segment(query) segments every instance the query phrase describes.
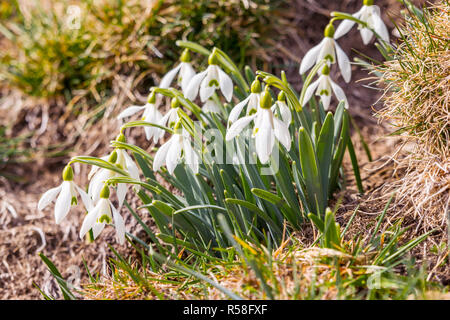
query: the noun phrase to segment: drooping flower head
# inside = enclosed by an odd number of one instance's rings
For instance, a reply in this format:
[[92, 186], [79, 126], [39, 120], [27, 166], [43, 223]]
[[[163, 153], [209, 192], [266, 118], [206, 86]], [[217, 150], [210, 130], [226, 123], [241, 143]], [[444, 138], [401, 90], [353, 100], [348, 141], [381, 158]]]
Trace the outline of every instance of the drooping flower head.
[[104, 228], [106, 224], [114, 222], [115, 227], [118, 240], [120, 244], [123, 244], [125, 240], [125, 226], [123, 218], [118, 211], [114, 206], [109, 199], [110, 195], [110, 191], [108, 186], [104, 184], [101, 190], [100, 194], [100, 198], [95, 207], [91, 207], [88, 212], [83, 222], [82, 226], [80, 230], [80, 238], [83, 238], [88, 231], [92, 229], [93, 233], [93, 237], [95, 240]]
[[170, 128], [173, 128], [178, 121], [179, 119], [178, 111], [180, 107], [180, 103], [178, 99], [179, 98], [174, 97], [171, 101], [171, 107], [169, 111], [163, 116], [159, 122], [160, 126], [166, 126]]
[[71, 206], [77, 204], [77, 194], [79, 194], [83, 203], [87, 210], [92, 207], [92, 201], [88, 195], [79, 187], [73, 182], [73, 168], [68, 164], [64, 169], [62, 175], [63, 181], [60, 186], [50, 189], [43, 194], [38, 204], [38, 210], [42, 210], [49, 205], [52, 201], [56, 200], [54, 211], [55, 221], [58, 224], [64, 219], [70, 210]]
[[231, 111], [229, 115], [228, 122], [228, 127], [230, 127], [239, 117], [243, 110], [245, 106], [247, 106], [246, 115], [255, 114], [258, 109], [260, 104], [261, 92], [261, 84], [259, 80], [255, 79], [251, 86], [251, 92], [249, 96], [245, 99], [237, 104]]
[[183, 159], [186, 164], [191, 168], [194, 173], [198, 173], [199, 159], [191, 145], [191, 138], [189, 134], [185, 129], [181, 127], [181, 121], [178, 121], [174, 129], [175, 132], [169, 140], [159, 148], [155, 155], [153, 166], [153, 170], [157, 171], [164, 165], [166, 166], [169, 173], [172, 174], [179, 162]]
[[[370, 42], [373, 37], [373, 32], [369, 29], [373, 29], [381, 38], [384, 42], [389, 42], [389, 34], [388, 30], [381, 17], [380, 10], [378, 6], [373, 4], [373, 0], [364, 0], [362, 8], [357, 12], [352, 15], [354, 17], [366, 23], [369, 28], [362, 25], [358, 25], [363, 42], [366, 46]], [[346, 19], [339, 25], [335, 32], [334, 39], [338, 39], [350, 31], [350, 29], [354, 26], [356, 22], [351, 20]]]
[[253, 134], [252, 135], [255, 140], [255, 146], [257, 155], [262, 164], [267, 163], [270, 158], [276, 139], [289, 151], [291, 146], [291, 136], [289, 132], [289, 124], [275, 117], [272, 108], [272, 99], [267, 87], [260, 100], [260, 106], [256, 111], [256, 112], [241, 118], [231, 125], [226, 134], [226, 140], [229, 141], [238, 135], [250, 122], [254, 122]]
[[[157, 124], [162, 120], [162, 115], [159, 111], [156, 105], [156, 96], [155, 92], [151, 92], [148, 98], [147, 103], [143, 106], [138, 106], [134, 105], [127, 108], [120, 113], [117, 118], [120, 119], [131, 116], [143, 110], [144, 110], [142, 120], [151, 123]], [[146, 126], [144, 128], [147, 140], [153, 139], [154, 143], [157, 143], [160, 138], [164, 135], [164, 130], [154, 127]]]
[[[96, 204], [100, 198], [100, 194], [104, 184], [107, 180], [120, 175], [119, 173], [107, 169], [94, 166], [89, 174], [90, 181], [88, 191], [89, 195]], [[107, 161], [126, 171], [130, 177], [136, 180], [139, 180], [139, 171], [137, 166], [135, 163], [123, 148], [118, 147], [107, 157]], [[127, 184], [123, 183], [117, 183], [117, 196], [120, 208], [122, 207], [127, 191]], [[121, 132], [116, 140], [120, 142], [126, 142], [125, 137]]]
[[320, 97], [324, 110], [328, 110], [330, 104], [331, 98], [331, 93], [334, 93], [338, 101], [345, 101], [345, 107], [348, 108], [348, 102], [344, 92], [341, 87], [334, 82], [329, 75], [330, 71], [329, 66], [325, 65], [322, 70], [320, 77], [315, 81], [309, 85], [305, 93], [304, 99], [301, 102], [302, 105], [306, 104], [314, 94]]
[[292, 115], [290, 110], [287, 104], [286, 103], [286, 97], [284, 92], [280, 91], [278, 95], [276, 103], [272, 106], [271, 110], [275, 113], [278, 110], [281, 120], [287, 125], [285, 126], [289, 126], [292, 120]]
[[195, 76], [195, 72], [191, 64], [191, 60], [190, 53], [189, 49], [185, 49], [180, 58], [180, 63], [174, 68], [167, 73], [161, 80], [159, 87], [165, 89], [169, 88], [175, 77], [178, 74], [177, 84], [181, 86], [183, 94], [186, 95], [186, 91], [191, 79]]
[[202, 102], [206, 102], [213, 94], [219, 88], [227, 101], [230, 102], [233, 95], [233, 84], [231, 78], [219, 67], [218, 62], [217, 53], [213, 50], [208, 59], [208, 68], [204, 71], [199, 73], [192, 78], [184, 94], [187, 99], [194, 100], [197, 96], [199, 92], [200, 98]]
[[309, 50], [306, 54], [302, 60], [300, 68], [300, 74], [303, 74], [321, 61], [325, 59], [329, 65], [333, 64], [337, 62], [342, 76], [347, 83], [351, 80], [351, 67], [349, 59], [345, 53], [337, 43], [334, 38], [335, 31], [334, 27], [332, 23], [329, 23], [325, 29], [324, 34], [324, 39], [320, 43]]

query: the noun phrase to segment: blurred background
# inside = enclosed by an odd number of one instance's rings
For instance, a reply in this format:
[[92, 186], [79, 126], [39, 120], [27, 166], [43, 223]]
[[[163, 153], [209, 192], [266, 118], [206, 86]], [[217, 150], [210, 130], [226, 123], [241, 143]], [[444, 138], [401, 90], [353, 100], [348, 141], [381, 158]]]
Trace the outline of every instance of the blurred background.
[[[90, 269], [96, 271], [106, 268], [105, 261], [110, 252], [104, 240], [89, 245], [79, 240], [77, 231], [81, 213], [72, 215], [67, 221], [57, 226], [50, 211], [38, 212], [36, 206], [42, 192], [60, 183], [60, 170], [72, 155], [102, 156], [108, 149], [109, 141], [116, 135], [119, 124], [115, 116], [129, 104], [144, 104], [150, 87], [159, 83], [161, 76], [176, 63], [181, 52], [174, 43], [180, 39], [193, 41], [207, 47], [217, 46], [229, 54], [239, 66], [249, 65], [253, 68], [276, 73], [285, 70], [290, 81], [300, 88], [299, 63], [309, 48], [321, 39], [331, 11], [356, 12], [361, 6], [361, 0], [328, 1], [324, 0], [165, 0], [95, 0], [62, 1], [0, 0], [0, 272], [0, 299], [20, 299], [41, 298], [33, 283], [56, 295], [55, 285], [37, 253], [42, 251], [67, 275], [72, 275], [75, 282], [83, 281], [82, 257], [89, 261]], [[340, 83], [349, 97], [351, 112], [367, 137], [378, 132], [372, 114], [381, 93], [369, 87], [371, 83], [365, 71], [353, 67], [353, 78], [350, 84]], [[358, 30], [353, 31], [339, 43], [352, 58], [364, 54], [380, 59], [376, 48], [363, 46]], [[382, 9], [384, 20], [392, 32], [392, 20], [400, 14], [401, 2], [394, 0], [375, 1]], [[136, 129], [130, 140], [147, 149], [148, 143]], [[87, 168], [75, 167], [76, 175], [85, 176]], [[131, 231], [139, 228], [129, 221]], [[425, 1], [412, 1], [418, 6]], [[114, 236], [106, 234], [113, 243]]]

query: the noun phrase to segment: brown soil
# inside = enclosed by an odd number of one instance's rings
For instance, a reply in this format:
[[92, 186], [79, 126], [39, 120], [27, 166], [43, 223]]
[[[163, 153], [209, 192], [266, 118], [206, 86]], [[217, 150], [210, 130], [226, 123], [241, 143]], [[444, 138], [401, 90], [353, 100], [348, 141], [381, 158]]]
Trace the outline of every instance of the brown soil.
[[[60, 174], [62, 165], [72, 154], [44, 161], [38, 155], [33, 165], [18, 165], [13, 168], [14, 172], [26, 176], [26, 183], [16, 183], [0, 177], [0, 299], [38, 299], [43, 298], [33, 284], [34, 283], [50, 294], [60, 297], [56, 284], [38, 255], [41, 251], [54, 262], [64, 277], [76, 286], [88, 279], [83, 264], [84, 257], [91, 272], [108, 272], [107, 260], [113, 256], [107, 244], [111, 244], [122, 252], [131, 248], [116, 244], [113, 231], [109, 230], [101, 235], [98, 241], [88, 244], [79, 238], [78, 234], [83, 212], [72, 210], [68, 218], [59, 225], [55, 224], [52, 212], [53, 208], [40, 212], [36, 210], [38, 200], [44, 191], [61, 183]], [[386, 131], [379, 126], [372, 114], [372, 107], [378, 109], [377, 101], [381, 93], [363, 86], [371, 82], [360, 80], [367, 77], [367, 73], [354, 65], [352, 82], [348, 85], [339, 80], [350, 100], [350, 111], [361, 128], [373, 154], [374, 161], [370, 163], [358, 143], [356, 147], [367, 192], [363, 197], [358, 196], [353, 182], [349, 180], [349, 188], [345, 190], [343, 205], [339, 212], [339, 222], [345, 224], [357, 204], [361, 204], [352, 232], [365, 231], [383, 208], [390, 195], [381, 195], [377, 190], [386, 180], [398, 178], [393, 176], [392, 162], [382, 166], [394, 149], [396, 141], [384, 139]], [[354, 12], [359, 8], [361, 1], [345, 1], [339, 2], [294, 0], [291, 19], [298, 28], [298, 34], [281, 34], [281, 51], [286, 59], [275, 58], [271, 67], [287, 70], [288, 79], [298, 79], [298, 62], [310, 47], [320, 39], [323, 28], [326, 24], [329, 12], [334, 10]], [[75, 147], [73, 154], [103, 155], [105, 148], [117, 132], [117, 123], [113, 120], [102, 120], [102, 126], [95, 127], [87, 133], [88, 137]], [[439, 243], [445, 233], [443, 227], [415, 252], [419, 262], [426, 260], [432, 267], [442, 259], [442, 255], [432, 255], [429, 251], [433, 243]], [[22, 118], [22, 127], [40, 128], [43, 108], [34, 109], [31, 102], [31, 112], [27, 109], [17, 109], [16, 118]], [[350, 36], [339, 42], [348, 54], [351, 47], [366, 54], [379, 58], [375, 49], [363, 46], [358, 32], [353, 30]], [[36, 140], [36, 144], [63, 141], [65, 136], [64, 130], [59, 126], [51, 127], [52, 135], [45, 135], [45, 141]], [[390, 16], [396, 17], [400, 6], [396, 0], [383, 0], [381, 5]], [[450, 282], [448, 268], [436, 268], [432, 275], [435, 279], [446, 283]], [[135, 221], [124, 208], [124, 217], [131, 232], [141, 231]], [[75, 169], [77, 177], [87, 177], [86, 167]], [[140, 141], [139, 145], [144, 147], [148, 145], [141, 137], [134, 136], [129, 142]], [[60, 117], [62, 113], [49, 115], [51, 121]], [[405, 219], [404, 223], [414, 228], [414, 222]], [[392, 217], [395, 213], [393, 208], [388, 216]], [[296, 84], [298, 90], [300, 86], [299, 80]], [[75, 181], [83, 184], [87, 181]], [[355, 135], [354, 141], [359, 141]], [[86, 120], [81, 118], [80, 123]], [[133, 203], [134, 199], [128, 199]]]

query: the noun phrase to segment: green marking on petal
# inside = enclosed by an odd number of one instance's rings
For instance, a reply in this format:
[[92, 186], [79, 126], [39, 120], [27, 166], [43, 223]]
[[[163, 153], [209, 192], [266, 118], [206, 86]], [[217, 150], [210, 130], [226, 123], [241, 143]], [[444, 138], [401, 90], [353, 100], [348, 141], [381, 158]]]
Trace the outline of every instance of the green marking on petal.
[[213, 86], [218, 87], [219, 87], [219, 83], [216, 79], [212, 79], [208, 84], [209, 87], [215, 87]]
[[320, 95], [324, 95], [328, 96], [329, 95], [329, 91], [324, 89], [325, 90], [321, 90], [319, 94]]
[[77, 205], [77, 198], [76, 197], [72, 197], [71, 201], [71, 205]]
[[99, 223], [111, 223], [112, 221], [111, 217], [107, 214], [103, 214], [98, 220]]
[[325, 56], [325, 59], [331, 61], [329, 62], [334, 63], [334, 59], [332, 55], [329, 54]]

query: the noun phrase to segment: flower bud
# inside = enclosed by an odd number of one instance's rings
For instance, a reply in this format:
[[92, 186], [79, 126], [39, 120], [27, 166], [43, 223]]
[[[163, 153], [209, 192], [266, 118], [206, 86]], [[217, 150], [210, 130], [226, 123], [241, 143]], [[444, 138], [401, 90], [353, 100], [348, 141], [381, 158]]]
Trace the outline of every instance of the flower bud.
[[190, 62], [191, 60], [190, 52], [189, 49], [185, 49], [182, 54], [180, 58], [180, 61], [183, 62]]
[[62, 177], [64, 181], [72, 181], [73, 179], [73, 170], [71, 166], [67, 164], [62, 173]]
[[110, 190], [108, 185], [106, 183], [101, 190], [100, 194], [100, 198], [109, 199], [110, 194]]
[[284, 103], [286, 96], [284, 92], [285, 91], [280, 91], [278, 95], [278, 96], [277, 100], [279, 101], [283, 101]]
[[180, 106], [180, 102], [179, 102], [178, 98], [174, 97], [171, 101], [171, 108], [178, 108]]
[[254, 80], [251, 86], [251, 93], [260, 93], [261, 91], [261, 84], [259, 80], [257, 79], [255, 80]]
[[270, 93], [268, 89], [266, 89], [262, 96], [261, 100], [260, 101], [260, 107], [264, 109], [270, 109], [272, 105], [272, 98]]
[[332, 23], [329, 23], [325, 29], [324, 32], [324, 36], [326, 37], [333, 38], [335, 31], [335, 29]]

